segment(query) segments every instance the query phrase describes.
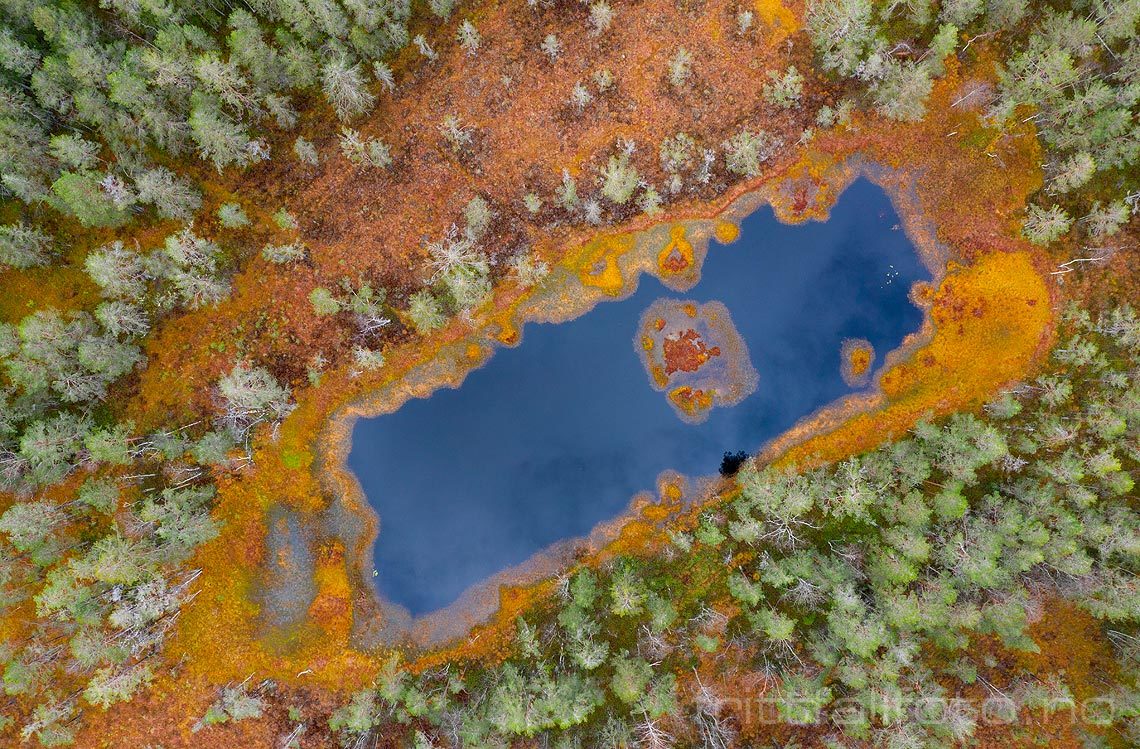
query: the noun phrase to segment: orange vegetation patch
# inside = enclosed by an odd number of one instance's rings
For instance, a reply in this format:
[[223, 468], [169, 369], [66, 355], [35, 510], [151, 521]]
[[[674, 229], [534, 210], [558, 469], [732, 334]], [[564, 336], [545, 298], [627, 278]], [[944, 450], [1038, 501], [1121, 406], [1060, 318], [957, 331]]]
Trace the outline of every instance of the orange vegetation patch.
[[665, 365], [665, 374], [670, 375], [678, 371], [689, 372], [695, 372], [711, 358], [721, 355], [720, 348], [716, 346], [708, 347], [703, 338], [692, 328], [676, 334], [667, 336], [663, 339], [663, 358]]
[[852, 387], [862, 386], [868, 382], [875, 357], [875, 352], [871, 343], [864, 339], [845, 339], [841, 346], [841, 372], [844, 382]]
[[255, 673], [290, 683], [334, 689], [349, 689], [361, 687], [380, 664], [373, 656], [353, 650], [348, 643], [353, 619], [352, 592], [344, 547], [338, 543], [327, 543], [317, 549], [314, 569], [297, 573], [313, 575], [316, 591], [305, 625], [266, 640], [255, 595], [262, 568], [270, 561], [265, 558], [267, 531], [265, 517], [271, 505], [279, 504], [312, 514], [324, 508], [325, 501], [311, 465], [313, 437], [325, 423], [324, 405], [305, 399], [282, 427], [276, 442], [260, 441], [255, 450], [255, 472], [221, 480], [215, 516], [224, 523], [220, 537], [200, 548], [192, 563], [204, 570], [199, 582], [200, 592], [193, 604], [184, 608], [170, 651], [187, 654], [189, 672], [213, 684], [223, 684]]
[[773, 43], [778, 43], [797, 31], [801, 28], [801, 23], [792, 9], [779, 0], [755, 0], [754, 4], [757, 12], [763, 22], [772, 28]]
[[[984, 254], [973, 266], [953, 267], [934, 295], [931, 317], [933, 325], [931, 340], [883, 374], [880, 384], [882, 393], [877, 408], [853, 416], [837, 428], [790, 447], [777, 462], [782, 465], [818, 465], [871, 449], [885, 440], [898, 438], [921, 418], [979, 406], [1002, 387], [1024, 376], [1038, 353], [1049, 341], [1051, 314], [1047, 286], [1026, 252]], [[766, 455], [773, 456], [800, 437], [830, 425], [825, 422], [846, 417], [848, 413], [824, 414], [818, 419], [810, 421], [772, 444]]]
[[1092, 723], [1099, 710], [1085, 701], [1102, 693], [1106, 684], [1118, 679], [1118, 665], [1100, 622], [1073, 602], [1051, 594], [1028, 602], [1029, 626], [1028, 633], [1038, 647], [1040, 652], [1009, 651], [992, 636], [978, 638], [970, 648], [980, 656], [976, 660], [991, 664], [979, 670], [979, 681], [967, 687], [946, 682], [945, 686], [953, 688], [972, 705], [983, 706], [992, 693], [981, 679], [1003, 690], [1011, 688], [1009, 673], [1026, 672], [1041, 682], [1059, 681], [1069, 688], [1074, 703], [1057, 702], [1053, 712], [1040, 708], [1023, 708], [1015, 721], [979, 721], [974, 740], [977, 746], [1004, 746], [1017, 749], [1045, 746], [1063, 749], [1080, 749], [1087, 746], [1079, 734], [1105, 735], [1105, 728]]
[[581, 282], [586, 285], [598, 288], [610, 295], [618, 295], [625, 289], [625, 281], [617, 262], [618, 257], [630, 251], [635, 244], [632, 235], [613, 235], [600, 237], [588, 243], [577, 253], [572, 254], [567, 260], [575, 265]]
[[912, 286], [909, 295], [911, 302], [921, 309], [928, 309], [932, 306], [938, 289], [933, 284], [923, 281], [919, 281]]
[[91, 309], [99, 300], [98, 290], [81, 267], [65, 266], [53, 267], [0, 271], [0, 322], [16, 323], [27, 315], [40, 310], [55, 309], [63, 311], [75, 309]]
[[868, 370], [872, 359], [872, 352], [864, 347], [857, 347], [851, 351], [847, 358], [848, 365], [853, 375], [858, 376], [865, 374]]
[[670, 242], [658, 253], [657, 264], [661, 272], [665, 274], [676, 274], [684, 272], [692, 266], [694, 259], [694, 251], [692, 245], [685, 237], [685, 226], [677, 225], [670, 230]]
[[714, 391], [703, 389], [697, 389], [687, 386], [681, 386], [668, 393], [668, 398], [684, 412], [693, 414], [706, 412], [711, 409], [714, 397]]
[[234, 747], [270, 747], [278, 736], [279, 727], [271, 720], [246, 720], [213, 727], [197, 732], [192, 729], [217, 696], [217, 685], [193, 677], [163, 669], [148, 690], [143, 690], [128, 703], [119, 703], [106, 710], [91, 709], [86, 711], [75, 745], [87, 749], [120, 749], [124, 747], [193, 747], [197, 749], [230, 749]]
[[716, 223], [714, 230], [714, 236], [717, 241], [722, 244], [729, 244], [736, 241], [740, 235], [740, 226], [730, 221], [721, 220]]
[[1014, 654], [1018, 665], [1038, 674], [1061, 672], [1075, 699], [1082, 700], [1093, 697], [1100, 693], [1106, 681], [1114, 681], [1119, 675], [1119, 662], [1105, 637], [1103, 624], [1072, 601], [1052, 596], [1038, 604], [1040, 615], [1032, 618], [1029, 634], [1039, 647], [1039, 652], [1019, 651]]
[[309, 614], [311, 618], [322, 623], [322, 627], [326, 634], [341, 639], [348, 638], [352, 627], [352, 592], [347, 575], [345, 560], [345, 551], [342, 544], [334, 543], [322, 551], [313, 574], [317, 589], [317, 594], [309, 608]]

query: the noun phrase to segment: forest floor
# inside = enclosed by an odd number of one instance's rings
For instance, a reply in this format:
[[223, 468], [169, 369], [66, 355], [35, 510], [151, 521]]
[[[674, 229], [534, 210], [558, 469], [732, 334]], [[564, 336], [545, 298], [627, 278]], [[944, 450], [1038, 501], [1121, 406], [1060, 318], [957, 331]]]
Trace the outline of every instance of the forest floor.
[[[489, 2], [473, 12], [485, 42], [475, 57], [450, 41], [450, 24], [435, 33], [440, 60], [422, 66], [407, 49], [397, 69], [397, 87], [358, 128], [390, 144], [396, 161], [392, 170], [356, 170], [340, 155], [332, 113], [316, 109], [301, 125], [324, 159], [318, 168], [281, 158], [235, 177], [214, 175], [203, 217], [227, 200], [240, 200], [254, 221], [251, 228], [230, 232], [206, 217], [195, 228], [226, 243], [251, 245], [294, 237], [271, 226], [267, 217], [284, 205], [299, 218], [298, 236], [310, 249], [309, 261], [283, 269], [254, 256], [240, 267], [231, 298], [215, 307], [170, 317], [148, 341], [149, 366], [115, 399], [140, 430], [194, 421], [213, 407], [213, 383], [241, 357], [271, 362], [274, 375], [294, 388], [298, 406], [273, 437], [260, 440], [249, 468], [219, 476], [218, 518], [225, 527], [191, 562], [202, 571], [197, 599], [184, 610], [153, 691], [88, 719], [79, 746], [270, 746], [285, 719], [225, 725], [192, 735], [191, 728], [226, 682], [271, 678], [323, 714], [337, 697], [370, 681], [382, 654], [355, 650], [350, 638], [357, 593], [349, 573], [350, 551], [332, 542], [317, 550], [317, 593], [306, 624], [281, 641], [265, 639], [254, 597], [265, 559], [266, 516], [273, 505], [315, 514], [327, 505], [316, 440], [333, 414], [495, 315], [480, 313], [422, 340], [397, 324], [384, 349], [389, 363], [380, 374], [351, 377], [347, 365], [326, 371], [319, 387], [309, 386], [304, 366], [316, 353], [337, 362], [353, 344], [353, 332], [334, 318], [315, 316], [307, 297], [313, 287], [359, 277], [388, 288], [397, 306], [426, 280], [424, 244], [460, 221], [464, 203], [481, 195], [496, 214], [484, 245], [500, 263], [527, 246], [553, 265], [573, 263], [598, 230], [570, 223], [550, 197], [566, 169], [583, 186], [591, 184], [621, 138], [637, 143], [634, 161], [643, 179], [660, 186], [665, 178], [656, 154], [661, 138], [683, 130], [713, 148], [745, 126], [764, 129], [784, 142], [757, 179], [735, 184], [724, 170], [655, 219], [626, 212], [608, 231], [629, 233], [658, 223], [717, 216], [740, 194], [763, 189], [786, 221], [824, 216], [851, 156], [897, 170], [900, 190], [913, 188], [913, 205], [899, 207], [929, 221], [954, 256], [941, 283], [927, 292], [931, 323], [903, 360], [889, 362], [878, 395], [825, 413], [773, 445], [768, 456], [804, 466], [839, 458], [903, 433], [923, 416], [976, 407], [1003, 386], [1028, 375], [1050, 343], [1052, 312], [1064, 296], [1089, 291], [1082, 281], [1059, 287], [1055, 261], [1018, 238], [1019, 216], [1041, 180], [1037, 142], [1030, 125], [1016, 135], [987, 130], [962, 93], [993, 76], [984, 51], [964, 69], [954, 65], [935, 87], [927, 118], [909, 126], [857, 114], [850, 123], [799, 142], [819, 104], [835, 104], [842, 92], [810, 74], [811, 44], [801, 29], [802, 4], [757, 0], [757, 29], [742, 37], [735, 32], [736, 0], [689, 3], [643, 0], [634, 5], [616, 2], [617, 20], [602, 40], [586, 36], [585, 4], [534, 9], [521, 2]], [[6, 290], [24, 290], [37, 306], [80, 304], [95, 293], [78, 266], [46, 274], [8, 272], [0, 280]], [[422, 658], [422, 667], [459, 655], [493, 658], [504, 649], [513, 615], [540, 589], [504, 592], [502, 613], [470, 643]], [[758, 95], [770, 75], [793, 64], [809, 76], [803, 107], [777, 111]], [[568, 102], [572, 87], [602, 68], [613, 72], [615, 85], [580, 111]], [[440, 134], [441, 121], [451, 113], [472, 129], [472, 146], [457, 155]], [[693, 75], [680, 91], [668, 84], [668, 61], [682, 44], [694, 56]], [[488, 307], [505, 310], [526, 291], [503, 279]], [[557, 34], [565, 49], [554, 63], [538, 48], [547, 33]], [[645, 526], [633, 523], [620, 542], [632, 547], [652, 542]], [[0, 320], [27, 313], [13, 301], [24, 294], [5, 294]], [[529, 190], [542, 195], [545, 206], [532, 217], [521, 204]], [[137, 237], [154, 245], [171, 227], [157, 224]], [[1104, 273], [1121, 271], [1137, 258], [1121, 252]], [[318, 729], [302, 745], [324, 745]]]

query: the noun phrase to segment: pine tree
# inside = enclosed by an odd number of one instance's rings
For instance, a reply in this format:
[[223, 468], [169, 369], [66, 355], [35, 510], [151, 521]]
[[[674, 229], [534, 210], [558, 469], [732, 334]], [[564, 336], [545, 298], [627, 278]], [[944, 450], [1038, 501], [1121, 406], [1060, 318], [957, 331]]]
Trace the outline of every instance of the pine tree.
[[1055, 204], [1046, 209], [1032, 203], [1027, 209], [1026, 217], [1021, 233], [1028, 239], [1036, 244], [1045, 245], [1056, 240], [1069, 231], [1072, 225], [1072, 220], [1065, 210]]
[[299, 161], [310, 166], [317, 166], [320, 162], [320, 157], [314, 145], [309, 141], [304, 138], [299, 136], [294, 143], [293, 149], [295, 154]]
[[75, 217], [86, 227], [113, 227], [123, 225], [128, 219], [128, 213], [116, 203], [113, 197], [101, 188], [100, 182], [90, 175], [65, 171], [52, 185], [51, 189], [54, 195], [52, 202], [58, 209]]
[[317, 316], [328, 316], [336, 314], [341, 310], [341, 305], [340, 301], [336, 299], [328, 289], [323, 287], [316, 287], [309, 293], [309, 299], [314, 312]]
[[462, 48], [466, 51], [468, 55], [475, 55], [481, 46], [482, 40], [481, 36], [474, 25], [470, 20], [466, 19], [458, 26], [456, 34], [457, 41]]
[[668, 76], [670, 84], [676, 89], [682, 88], [689, 79], [692, 73], [692, 64], [693, 60], [692, 55], [685, 47], [680, 47], [670, 59], [668, 67]]
[[341, 120], [347, 120], [371, 110], [375, 102], [375, 97], [368, 91], [359, 65], [351, 64], [343, 56], [328, 61], [321, 69], [321, 87], [326, 99]]
[[260, 367], [253, 367], [245, 363], [238, 363], [217, 385], [224, 409], [220, 421], [241, 441], [255, 425], [267, 421], [272, 423], [284, 418], [293, 408], [289, 391], [281, 386], [269, 371]]
[[245, 227], [250, 225], [250, 220], [241, 205], [235, 202], [228, 202], [220, 205], [216, 210], [216, 214], [222, 227], [232, 229]]
[[922, 119], [926, 110], [926, 101], [933, 87], [933, 81], [928, 67], [920, 64], [892, 62], [886, 68], [881, 80], [874, 85], [874, 94], [877, 110], [890, 119], [905, 122], [916, 122]]
[[814, 0], [808, 5], [807, 24], [814, 45], [823, 67], [845, 77], [855, 74], [866, 52], [875, 42], [878, 31], [873, 19], [873, 7], [870, 0]]
[[744, 177], [754, 177], [760, 173], [760, 165], [769, 159], [775, 144], [771, 137], [764, 131], [753, 132], [746, 128], [735, 136], [724, 142], [726, 165], [730, 172]]
[[768, 72], [772, 82], [763, 85], [763, 95], [766, 101], [781, 108], [790, 109], [799, 106], [803, 91], [804, 78], [794, 66], [790, 66], [782, 75], [774, 72]]
[[20, 223], [18, 224], [0, 225], [0, 266], [8, 266], [21, 269], [46, 265], [51, 261], [53, 254], [53, 242], [51, 237], [38, 229]]
[[245, 166], [268, 158], [268, 153], [263, 142], [251, 138], [241, 125], [223, 112], [215, 99], [196, 91], [192, 98], [189, 122], [191, 133], [202, 157], [211, 161], [219, 172], [227, 166]]
[[1050, 190], [1059, 193], [1067, 193], [1082, 187], [1092, 178], [1096, 171], [1096, 162], [1090, 154], [1082, 151], [1072, 155], [1062, 162], [1057, 168], [1049, 183]]
[[411, 295], [408, 313], [413, 325], [419, 333], [426, 334], [443, 326], [447, 319], [438, 300], [428, 290], [422, 290]]
[[78, 172], [93, 171], [99, 161], [98, 157], [99, 147], [96, 143], [89, 141], [78, 135], [69, 133], [53, 136], [50, 140], [50, 149], [53, 157], [57, 159], [65, 168]]
[[91, 703], [105, 709], [118, 702], [130, 700], [134, 694], [153, 680], [154, 676], [153, 670], [147, 663], [125, 668], [105, 666], [97, 670], [92, 676], [84, 690], [84, 698]]
[[629, 154], [624, 151], [620, 154], [611, 156], [601, 174], [601, 191], [603, 196], [613, 203], [618, 204], [625, 204], [632, 198], [640, 180], [640, 176], [636, 168], [631, 165]]
[[595, 35], [600, 35], [608, 31], [614, 20], [615, 13], [609, 3], [605, 0], [595, 0], [589, 7], [589, 21], [591, 29], [591, 33]]
[[66, 515], [58, 508], [47, 502], [25, 502], [12, 505], [0, 518], [0, 533], [5, 533], [13, 547], [20, 551], [29, 552], [40, 548], [50, 541], [52, 532], [66, 521]]
[[139, 201], [153, 206], [160, 217], [168, 219], [188, 220], [202, 205], [202, 195], [186, 180], [180, 178], [167, 168], [159, 166], [145, 171], [136, 179], [135, 184]]

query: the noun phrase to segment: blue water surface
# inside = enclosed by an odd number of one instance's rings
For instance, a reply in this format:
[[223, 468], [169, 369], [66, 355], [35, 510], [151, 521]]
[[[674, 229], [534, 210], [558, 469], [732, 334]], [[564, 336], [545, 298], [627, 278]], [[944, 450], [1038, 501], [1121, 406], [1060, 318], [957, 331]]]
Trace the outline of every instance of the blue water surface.
[[[929, 278], [883, 190], [861, 179], [844, 191], [827, 222], [790, 226], [779, 223], [766, 206], [745, 219], [736, 243], [710, 246], [700, 283], [682, 295], [664, 288], [655, 278], [643, 275], [637, 292], [623, 302], [603, 303], [581, 318], [563, 324], [526, 324], [519, 347], [500, 350], [457, 389], [441, 389], [426, 399], [411, 400], [395, 413], [357, 422], [348, 463], [381, 520], [374, 561], [380, 595], [418, 615], [447, 606], [472, 584], [524, 560], [555, 541], [588, 533], [596, 524], [620, 515], [636, 492], [653, 489], [656, 477], [667, 468], [695, 476], [716, 473], [724, 451], [755, 451], [809, 413], [851, 392], [841, 378], [839, 349], [844, 337], [867, 338], [880, 358], [921, 326], [922, 313], [907, 300], [911, 284]], [[660, 296], [724, 302], [747, 345], [760, 382], [755, 393], [733, 408], [715, 408], [706, 422], [694, 426], [680, 421], [663, 394], [652, 389], [634, 347], [640, 313]]]

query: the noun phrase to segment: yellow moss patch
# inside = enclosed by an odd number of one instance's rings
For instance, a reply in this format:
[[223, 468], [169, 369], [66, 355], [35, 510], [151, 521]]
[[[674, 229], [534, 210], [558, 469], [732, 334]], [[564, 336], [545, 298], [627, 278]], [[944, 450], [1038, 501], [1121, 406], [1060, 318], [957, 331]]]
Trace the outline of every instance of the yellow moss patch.
[[600, 237], [588, 243], [578, 252], [571, 255], [568, 259], [569, 263], [577, 272], [582, 283], [588, 286], [596, 287], [611, 295], [619, 295], [624, 287], [624, 280], [616, 259], [634, 248], [635, 238], [629, 234]]
[[670, 504], [674, 504], [680, 501], [683, 495], [682, 489], [677, 483], [667, 482], [662, 486], [661, 497], [662, 501]]
[[317, 590], [317, 594], [309, 608], [310, 619], [319, 625], [323, 632], [338, 638], [348, 638], [352, 627], [352, 592], [346, 571], [344, 546], [339, 543], [334, 543], [322, 551], [316, 563], [313, 575]]
[[647, 544], [651, 543], [659, 538], [661, 534], [653, 523], [648, 523], [641, 520], [634, 520], [627, 523], [622, 527], [618, 539], [606, 550], [619, 553], [638, 550], [645, 548]]
[[641, 516], [651, 523], [658, 523], [670, 517], [673, 513], [668, 507], [654, 504], [650, 504], [641, 510]]
[[295, 470], [301, 469], [311, 465], [313, 461], [313, 457], [311, 452], [306, 450], [283, 450], [281, 454], [281, 463], [287, 468]]
[[794, 13], [779, 0], [755, 0], [755, 8], [762, 21], [768, 26], [772, 28], [772, 35], [771, 40], [773, 44], [778, 44], [800, 29], [800, 24]]
[[721, 220], [716, 223], [714, 230], [714, 236], [717, 241], [722, 244], [729, 244], [736, 241], [740, 235], [740, 227], [736, 224], [730, 221]]

